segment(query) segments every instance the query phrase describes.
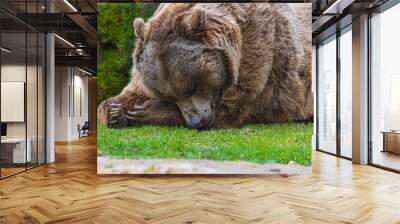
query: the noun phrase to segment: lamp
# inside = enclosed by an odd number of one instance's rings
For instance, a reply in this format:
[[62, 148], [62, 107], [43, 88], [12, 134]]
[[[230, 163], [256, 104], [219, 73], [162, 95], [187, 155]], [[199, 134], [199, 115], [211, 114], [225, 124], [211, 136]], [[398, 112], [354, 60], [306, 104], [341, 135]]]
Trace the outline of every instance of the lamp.
[[75, 48], [75, 45], [65, 39], [60, 36], [56, 34], [53, 35], [58, 38], [58, 39], [62, 41], [73, 48]]
[[79, 70], [84, 73], [90, 76], [93, 75], [91, 73], [85, 70], [78, 67], [78, 71]]
[[3, 51], [7, 53], [10, 53], [12, 51], [4, 47], [1, 47], [1, 49], [0, 47], [1, 51]]
[[67, 0], [63, 0], [65, 4], [67, 4], [74, 12], [78, 12], [78, 10]]

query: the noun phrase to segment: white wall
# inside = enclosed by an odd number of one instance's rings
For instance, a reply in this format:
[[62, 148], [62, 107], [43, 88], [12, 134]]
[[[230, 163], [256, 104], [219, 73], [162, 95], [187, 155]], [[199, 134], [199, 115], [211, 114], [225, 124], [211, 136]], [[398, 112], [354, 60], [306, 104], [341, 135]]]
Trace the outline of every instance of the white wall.
[[56, 67], [56, 76], [55, 107], [55, 123], [56, 127], [55, 138], [56, 141], [70, 141], [79, 138], [78, 125], [83, 125], [85, 121], [88, 121], [88, 78], [81, 72], [78, 69], [70, 67]]
[[[36, 80], [31, 77], [32, 73], [36, 78], [36, 66], [29, 66], [25, 67], [25, 65], [15, 64], [3, 64], [1, 67], [1, 76], [2, 74], [1, 81], [4, 82], [22, 82], [26, 83], [25, 77], [26, 75], [26, 68], [28, 73], [28, 83], [31, 88], [27, 88], [27, 107], [27, 111], [28, 129], [32, 128], [36, 131], [36, 122], [37, 118], [36, 111], [37, 102], [36, 95]], [[7, 133], [8, 137], [25, 137], [25, 122], [7, 122]], [[2, 110], [6, 110], [9, 108], [2, 108]], [[34, 111], [35, 113], [31, 112]], [[24, 110], [24, 108], [21, 109]], [[29, 138], [29, 132], [28, 135]]]
[[56, 67], [55, 70], [55, 141], [68, 141], [68, 127], [69, 129], [68, 120], [69, 115], [68, 112], [69, 105], [68, 102], [69, 98], [68, 94], [69, 90], [68, 90], [70, 82], [70, 78], [68, 75], [69, 68], [65, 67]]
[[[2, 65], [1, 68], [1, 80], [4, 81], [16, 81], [25, 82], [25, 73], [26, 75], [25, 69], [26, 69], [25, 65], [11, 64], [7, 64], [9, 65]], [[7, 122], [7, 136], [10, 137], [25, 137], [25, 122]], [[8, 108], [2, 108], [2, 110], [6, 110]]]
[[74, 72], [74, 80], [73, 84], [74, 88], [73, 96], [71, 96], [74, 100], [73, 104], [74, 106], [72, 109], [72, 113], [71, 128], [72, 126], [71, 134], [74, 138], [78, 138], [79, 136], [78, 129], [78, 125], [83, 125], [85, 121], [88, 121], [88, 78], [85, 76], [81, 76], [84, 74], [82, 73], [75, 69]]
[[[7, 82], [1, 81], [1, 108], [5, 108], [1, 110], [1, 122], [24, 122], [24, 112], [25, 104], [24, 106], [25, 98], [25, 82]], [[36, 108], [36, 105], [33, 106]]]

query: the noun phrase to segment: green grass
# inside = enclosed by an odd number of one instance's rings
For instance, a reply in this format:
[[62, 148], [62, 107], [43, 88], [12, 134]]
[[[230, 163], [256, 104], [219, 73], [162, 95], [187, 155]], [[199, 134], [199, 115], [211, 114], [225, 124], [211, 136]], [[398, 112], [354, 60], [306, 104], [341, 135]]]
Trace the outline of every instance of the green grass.
[[137, 128], [115, 129], [110, 129], [98, 124], [98, 131], [97, 146], [99, 154], [106, 154], [118, 158], [141, 159], [196, 159], [242, 161], [246, 161], [258, 163], [280, 163], [287, 164], [290, 160], [298, 164], [310, 166], [311, 162], [311, 138], [313, 130], [313, 123], [290, 123], [288, 124], [248, 125], [242, 128], [236, 129], [223, 129], [203, 131], [192, 130], [185, 128], [170, 127], [148, 126]]

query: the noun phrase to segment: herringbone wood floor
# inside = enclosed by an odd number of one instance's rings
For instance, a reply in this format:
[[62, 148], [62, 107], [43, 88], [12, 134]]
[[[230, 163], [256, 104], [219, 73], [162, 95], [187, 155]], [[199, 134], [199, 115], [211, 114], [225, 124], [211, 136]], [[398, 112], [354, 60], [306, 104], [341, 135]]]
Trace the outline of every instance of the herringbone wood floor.
[[311, 177], [234, 176], [97, 176], [96, 171], [96, 146], [94, 137], [67, 144], [58, 144], [55, 164], [40, 167], [10, 178], [0, 181], [0, 223], [167, 223], [374, 223], [400, 223], [400, 175], [381, 170], [373, 167], [353, 165], [348, 161], [320, 153], [314, 153], [313, 173]]

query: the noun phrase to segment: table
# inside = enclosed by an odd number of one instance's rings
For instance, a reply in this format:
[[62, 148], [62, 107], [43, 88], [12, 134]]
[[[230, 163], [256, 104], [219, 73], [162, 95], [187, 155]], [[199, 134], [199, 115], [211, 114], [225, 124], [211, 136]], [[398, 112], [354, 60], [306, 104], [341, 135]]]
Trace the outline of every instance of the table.
[[[1, 153], [2, 159], [6, 158], [5, 159], [7, 163], [22, 163], [31, 162], [31, 145], [32, 143], [30, 138], [24, 139], [26, 138], [4, 138], [6, 139], [1, 139], [1, 147], [2, 152]], [[25, 146], [26, 142], [28, 143], [25, 152]]]
[[383, 134], [383, 148], [382, 152], [390, 152], [398, 154], [400, 154], [400, 131], [384, 131], [380, 132]]

